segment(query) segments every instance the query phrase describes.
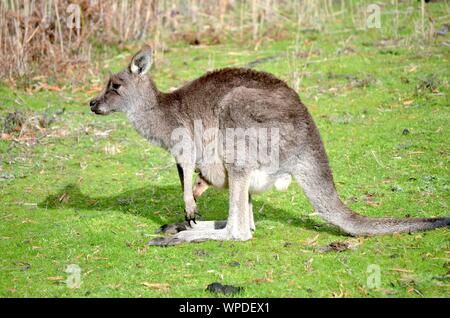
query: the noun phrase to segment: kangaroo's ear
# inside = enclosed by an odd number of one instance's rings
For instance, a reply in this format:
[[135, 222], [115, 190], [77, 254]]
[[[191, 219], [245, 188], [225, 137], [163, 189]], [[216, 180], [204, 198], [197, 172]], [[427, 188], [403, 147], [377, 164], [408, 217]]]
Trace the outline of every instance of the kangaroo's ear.
[[134, 74], [142, 75], [146, 74], [149, 70], [152, 64], [152, 49], [147, 45], [146, 45], [133, 57], [129, 66], [129, 71]]

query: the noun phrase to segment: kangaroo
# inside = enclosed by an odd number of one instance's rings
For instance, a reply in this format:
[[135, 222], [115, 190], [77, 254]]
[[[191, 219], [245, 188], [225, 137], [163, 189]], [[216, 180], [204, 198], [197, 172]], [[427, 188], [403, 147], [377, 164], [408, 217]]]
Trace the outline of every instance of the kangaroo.
[[[150, 142], [172, 152], [179, 167], [187, 220], [193, 220], [198, 212], [192, 188], [192, 179], [195, 169], [199, 170], [203, 178], [214, 187], [229, 188], [229, 208], [227, 221], [199, 221], [170, 237], [162, 237], [151, 240], [148, 245], [168, 246], [186, 242], [195, 242], [209, 240], [250, 240], [254, 229], [251, 218], [251, 191], [259, 188], [263, 190], [272, 186], [283, 176], [289, 175], [298, 183], [318, 214], [327, 221], [351, 236], [367, 236], [432, 229], [450, 225], [450, 217], [430, 218], [371, 218], [355, 213], [342, 202], [336, 190], [328, 160], [319, 132], [310, 114], [297, 93], [283, 81], [268, 73], [239, 68], [226, 68], [208, 73], [169, 93], [160, 92], [153, 81], [147, 74], [152, 64], [152, 49], [146, 45], [133, 58], [126, 69], [110, 76], [107, 86], [99, 95], [90, 101], [90, 108], [95, 114], [106, 115], [115, 112], [124, 112], [137, 131]], [[278, 131], [278, 164], [275, 168], [269, 163], [258, 158], [243, 164], [239, 161], [228, 160], [228, 149], [217, 152], [217, 160], [212, 163], [205, 163], [198, 159], [207, 146], [206, 139], [182, 141], [192, 146], [192, 157], [173, 150], [181, 142], [173, 136], [175, 130], [182, 128], [192, 137], [195, 133], [196, 121], [201, 121], [204, 128], [214, 128], [223, 136], [231, 129], [249, 129], [253, 127], [268, 127]], [[230, 150], [241, 150], [236, 145]], [[260, 185], [257, 180], [264, 180]]]

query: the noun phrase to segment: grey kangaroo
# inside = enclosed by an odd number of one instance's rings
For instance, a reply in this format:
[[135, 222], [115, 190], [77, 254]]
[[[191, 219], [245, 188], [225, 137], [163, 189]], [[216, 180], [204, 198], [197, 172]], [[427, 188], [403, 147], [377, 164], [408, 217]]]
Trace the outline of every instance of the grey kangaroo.
[[[172, 236], [153, 239], [149, 244], [163, 246], [210, 240], [251, 240], [254, 226], [251, 208], [251, 193], [265, 190], [274, 186], [281, 180], [295, 179], [320, 216], [346, 233], [355, 236], [365, 236], [433, 229], [450, 225], [450, 217], [430, 218], [370, 218], [355, 213], [342, 202], [336, 190], [328, 160], [319, 132], [311, 116], [296, 92], [281, 80], [268, 73], [238, 68], [227, 68], [211, 72], [170, 93], [161, 92], [147, 75], [152, 63], [152, 49], [145, 45], [133, 58], [126, 69], [111, 76], [105, 89], [96, 97], [90, 101], [91, 110], [96, 114], [105, 115], [115, 112], [124, 112], [137, 131], [150, 142], [164, 148], [173, 154], [178, 165], [182, 186], [187, 220], [194, 220], [197, 210], [192, 187], [193, 172], [197, 169], [208, 185], [229, 189], [229, 213], [226, 221], [198, 221]], [[179, 141], [173, 139], [173, 132], [181, 127], [194, 136], [195, 121], [200, 121], [205, 128], [214, 127], [225, 135], [226, 129], [248, 129], [254, 127], [275, 127], [279, 133], [279, 162], [275, 170], [268, 163], [257, 159], [246, 165], [227, 159], [227, 153], [219, 152], [217, 161], [212, 164], [206, 164], [197, 159], [206, 146], [206, 141], [194, 142], [192, 159], [188, 160], [173, 149]]]

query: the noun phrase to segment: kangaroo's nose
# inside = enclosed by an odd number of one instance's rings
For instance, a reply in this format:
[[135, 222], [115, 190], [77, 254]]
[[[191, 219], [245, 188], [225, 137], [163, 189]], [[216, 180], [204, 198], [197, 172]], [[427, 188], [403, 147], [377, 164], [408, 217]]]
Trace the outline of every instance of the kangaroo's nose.
[[92, 99], [89, 104], [91, 108], [95, 108], [96, 107], [98, 103], [97, 100], [93, 99]]

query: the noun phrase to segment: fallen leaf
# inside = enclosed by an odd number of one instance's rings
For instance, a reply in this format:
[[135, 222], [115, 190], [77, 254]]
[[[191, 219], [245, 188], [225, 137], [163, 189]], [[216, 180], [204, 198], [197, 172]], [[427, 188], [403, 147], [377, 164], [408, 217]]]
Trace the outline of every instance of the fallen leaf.
[[411, 72], [415, 72], [417, 69], [417, 65], [412, 65], [407, 71], [411, 73]]
[[68, 203], [70, 197], [67, 193], [63, 193], [59, 198], [59, 202], [66, 203]]
[[31, 220], [32, 219], [27, 218], [25, 219], [20, 223], [25, 224], [36, 224], [36, 222]]
[[122, 285], [120, 284], [113, 284], [106, 286], [111, 289], [118, 289], [122, 287]]
[[259, 278], [254, 280], [254, 282], [258, 284], [265, 283], [271, 283], [274, 281], [270, 278], [266, 277], [267, 278]]
[[318, 250], [320, 253], [324, 253], [328, 252], [333, 251], [341, 252], [346, 250], [349, 249], [349, 243], [340, 241], [334, 241], [336, 242], [332, 242], [327, 245], [319, 247]]
[[52, 277], [47, 277], [48, 280], [53, 281], [60, 281], [66, 279], [62, 276], [54, 276]]
[[141, 284], [149, 288], [159, 290], [168, 290], [170, 289], [170, 285], [166, 283], [152, 283], [144, 282]]
[[414, 103], [414, 100], [406, 100], [408, 101], [404, 101], [403, 104], [405, 106], [412, 105], [410, 104]]
[[423, 293], [418, 290], [419, 289], [414, 288], [410, 288], [406, 291], [408, 291], [408, 293], [415, 293], [419, 295], [423, 296]]
[[404, 269], [395, 268], [390, 270], [393, 271], [405, 273], [412, 273], [415, 271], [411, 270]]
[[320, 235], [318, 234], [314, 236], [314, 237], [306, 239], [305, 242], [305, 244], [309, 246], [316, 245], [318, 239]]

